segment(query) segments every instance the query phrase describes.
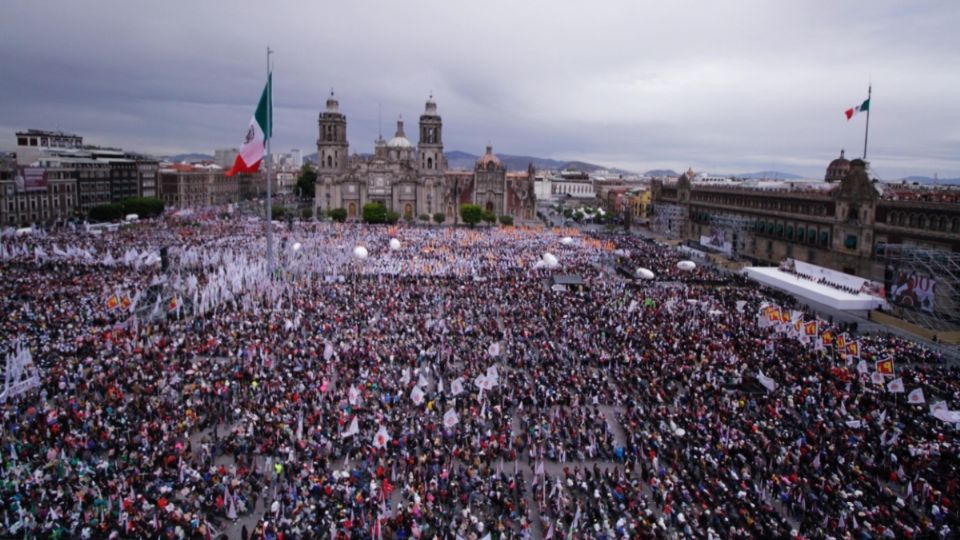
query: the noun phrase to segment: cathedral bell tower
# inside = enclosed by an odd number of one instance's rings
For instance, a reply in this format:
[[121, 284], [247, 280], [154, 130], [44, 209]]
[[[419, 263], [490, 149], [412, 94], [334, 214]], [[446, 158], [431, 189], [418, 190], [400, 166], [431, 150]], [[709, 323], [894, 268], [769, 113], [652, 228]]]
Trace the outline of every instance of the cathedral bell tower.
[[442, 131], [442, 121], [437, 112], [437, 107], [431, 96], [426, 103], [424, 114], [420, 116], [420, 131], [418, 148], [420, 156], [420, 169], [422, 173], [429, 174], [433, 171], [442, 170], [443, 154]]
[[432, 214], [441, 211], [440, 190], [446, 168], [446, 161], [443, 153], [442, 130], [442, 121], [437, 111], [437, 106], [431, 95], [426, 102], [424, 113], [420, 116], [419, 125], [418, 162], [419, 176], [423, 184], [423, 188], [419, 190], [418, 203], [418, 213]]
[[332, 91], [326, 102], [326, 110], [319, 115], [319, 137], [317, 141], [318, 155], [318, 176], [322, 178], [326, 174], [341, 172], [346, 169], [348, 157], [348, 144], [346, 136], [346, 118], [339, 110], [339, 104]]

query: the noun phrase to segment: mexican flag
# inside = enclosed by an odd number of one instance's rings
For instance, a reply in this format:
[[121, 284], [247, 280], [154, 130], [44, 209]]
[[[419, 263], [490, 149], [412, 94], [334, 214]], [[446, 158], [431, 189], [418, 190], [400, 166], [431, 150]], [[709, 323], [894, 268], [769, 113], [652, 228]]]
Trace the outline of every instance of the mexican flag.
[[232, 176], [237, 173], [252, 173], [257, 172], [265, 154], [265, 144], [272, 134], [272, 74], [270, 74], [253, 117], [251, 120], [239, 153], [232, 168], [225, 175]]
[[869, 110], [870, 102], [869, 98], [865, 100], [861, 104], [854, 107], [846, 110], [844, 113], [848, 121], [855, 115], [860, 112], [864, 112]]

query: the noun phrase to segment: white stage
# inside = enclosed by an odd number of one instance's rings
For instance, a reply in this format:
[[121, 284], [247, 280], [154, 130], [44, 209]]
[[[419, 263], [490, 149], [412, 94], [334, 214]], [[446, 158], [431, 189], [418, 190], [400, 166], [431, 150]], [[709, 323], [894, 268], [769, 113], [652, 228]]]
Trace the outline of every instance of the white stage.
[[788, 292], [802, 299], [807, 299], [840, 310], [856, 310], [863, 311], [875, 309], [884, 303], [883, 299], [862, 293], [852, 294], [827, 285], [823, 285], [807, 279], [803, 279], [793, 274], [782, 271], [775, 267], [748, 267], [743, 269], [743, 273], [749, 277], [765, 285]]

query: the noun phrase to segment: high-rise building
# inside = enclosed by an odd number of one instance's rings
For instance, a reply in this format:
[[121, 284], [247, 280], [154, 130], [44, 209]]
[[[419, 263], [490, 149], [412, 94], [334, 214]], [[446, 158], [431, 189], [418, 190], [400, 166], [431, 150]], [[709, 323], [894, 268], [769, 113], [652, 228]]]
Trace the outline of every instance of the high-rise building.
[[214, 151], [214, 163], [220, 167], [229, 170], [233, 165], [239, 153], [236, 148], [230, 148], [228, 149], [219, 149]]
[[291, 149], [291, 155], [292, 163], [293, 167], [299, 170], [302, 167], [303, 163], [302, 151], [299, 149]]

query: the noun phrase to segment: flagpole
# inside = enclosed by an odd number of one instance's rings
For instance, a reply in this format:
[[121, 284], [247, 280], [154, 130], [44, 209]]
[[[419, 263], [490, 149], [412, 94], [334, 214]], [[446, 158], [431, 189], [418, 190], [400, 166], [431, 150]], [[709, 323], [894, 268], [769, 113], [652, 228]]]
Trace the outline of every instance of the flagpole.
[[267, 46], [267, 70], [268, 74], [267, 97], [267, 131], [269, 134], [266, 139], [267, 180], [266, 211], [267, 267], [270, 278], [273, 279], [274, 267], [273, 241], [272, 226], [272, 160], [270, 148], [270, 144], [272, 137], [272, 76], [270, 64], [270, 55], [274, 52]]
[[872, 92], [872, 82], [868, 87], [868, 103], [866, 123], [865, 132], [865, 137], [863, 159], [866, 163], [867, 159], [867, 146], [868, 140], [869, 126], [870, 112], [872, 108], [871, 96]]

